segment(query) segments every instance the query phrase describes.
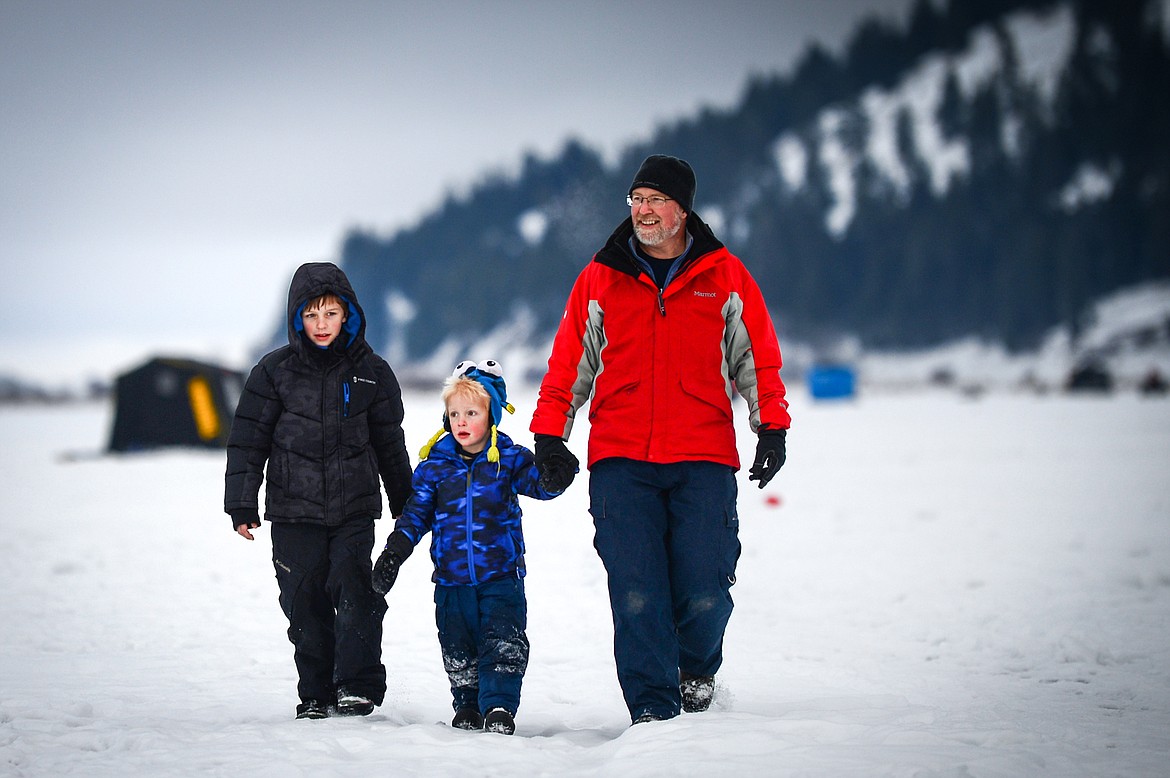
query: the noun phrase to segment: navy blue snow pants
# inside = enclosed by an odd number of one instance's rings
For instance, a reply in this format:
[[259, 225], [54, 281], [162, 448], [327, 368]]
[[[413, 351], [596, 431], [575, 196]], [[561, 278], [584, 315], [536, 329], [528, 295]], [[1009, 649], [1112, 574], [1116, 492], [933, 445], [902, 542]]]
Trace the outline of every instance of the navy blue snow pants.
[[724, 633], [734, 605], [730, 592], [740, 551], [736, 506], [737, 488], [732, 467], [706, 462], [655, 464], [612, 457], [593, 464], [589, 478], [590, 508], [595, 528], [595, 546], [607, 572], [614, 631], [614, 651], [619, 682], [632, 719], [646, 713], [669, 719], [680, 712], [680, 673], [712, 677], [721, 665]]
[[339, 689], [364, 696], [380, 705], [386, 690], [386, 670], [381, 661], [382, 621], [387, 608], [385, 599], [373, 591], [371, 580], [371, 554], [374, 542], [374, 519], [354, 520], [337, 527], [306, 523], [271, 522], [273, 560], [280, 591], [280, 604], [289, 622], [288, 637], [294, 647], [294, 659], [299, 675], [298, 692], [302, 701], [313, 699], [332, 704]]
[[469, 707], [484, 713], [495, 707], [503, 707], [515, 716], [519, 706], [521, 685], [529, 660], [530, 645], [525, 633], [527, 610], [523, 579], [513, 576], [475, 585], [459, 586], [435, 586], [436, 621], [443, 662], [450, 681], [454, 710]]

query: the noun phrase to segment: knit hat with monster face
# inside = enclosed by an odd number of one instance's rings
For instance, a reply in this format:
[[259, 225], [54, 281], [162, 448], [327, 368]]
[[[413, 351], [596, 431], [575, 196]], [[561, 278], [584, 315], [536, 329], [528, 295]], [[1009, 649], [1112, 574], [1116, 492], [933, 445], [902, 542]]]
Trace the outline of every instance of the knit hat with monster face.
[[[467, 379], [477, 381], [486, 392], [489, 402], [489, 406], [491, 442], [488, 450], [487, 459], [492, 462], [499, 462], [499, 455], [497, 444], [497, 429], [502, 420], [503, 410], [513, 414], [516, 409], [508, 402], [502, 367], [497, 361], [488, 359], [478, 363], [466, 360], [458, 364], [447, 381], [458, 379]], [[420, 452], [420, 459], [426, 459], [433, 445], [450, 430], [450, 421], [444, 412], [442, 428], [426, 444]]]

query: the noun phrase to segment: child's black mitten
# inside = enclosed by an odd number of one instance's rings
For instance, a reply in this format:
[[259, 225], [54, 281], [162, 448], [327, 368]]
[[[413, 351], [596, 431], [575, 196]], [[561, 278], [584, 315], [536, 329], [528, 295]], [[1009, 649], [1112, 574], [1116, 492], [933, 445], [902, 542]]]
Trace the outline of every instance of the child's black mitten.
[[394, 585], [400, 566], [411, 553], [414, 547], [407, 536], [401, 530], [390, 533], [385, 548], [375, 563], [372, 570], [372, 584], [375, 591], [381, 595], [387, 594]]

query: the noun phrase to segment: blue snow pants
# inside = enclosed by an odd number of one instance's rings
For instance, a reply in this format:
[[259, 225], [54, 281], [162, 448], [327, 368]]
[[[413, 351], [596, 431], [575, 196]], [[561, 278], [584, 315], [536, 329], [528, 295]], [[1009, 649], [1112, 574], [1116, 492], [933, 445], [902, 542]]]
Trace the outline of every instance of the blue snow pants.
[[522, 681], [529, 661], [530, 645], [525, 633], [527, 609], [523, 578], [512, 576], [475, 585], [459, 586], [435, 586], [436, 622], [444, 667], [449, 677], [454, 709], [475, 708], [483, 714], [495, 707], [506, 708], [514, 717], [519, 706]]
[[648, 712], [664, 719], [676, 716], [680, 710], [680, 673], [712, 677], [721, 665], [724, 633], [734, 605], [730, 592], [740, 551], [736, 505], [737, 488], [732, 467], [708, 462], [657, 464], [612, 457], [593, 464], [589, 478], [590, 510], [595, 526], [595, 547], [607, 572], [614, 627], [614, 652], [619, 682], [632, 719]]
[[371, 579], [371, 555], [374, 539], [374, 519], [352, 520], [338, 527], [318, 524], [271, 522], [273, 560], [280, 592], [280, 604], [289, 622], [288, 637], [294, 647], [294, 659], [299, 676], [298, 691], [301, 701], [316, 700], [332, 705], [340, 688], [361, 695], [380, 705], [386, 691], [386, 670], [381, 661], [382, 623], [387, 607], [385, 599], [373, 591]]

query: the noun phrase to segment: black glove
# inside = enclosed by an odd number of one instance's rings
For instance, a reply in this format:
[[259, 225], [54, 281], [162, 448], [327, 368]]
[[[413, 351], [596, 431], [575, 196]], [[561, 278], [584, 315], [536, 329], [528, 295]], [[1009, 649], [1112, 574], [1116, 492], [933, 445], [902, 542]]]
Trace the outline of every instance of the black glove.
[[786, 455], [785, 447], [786, 441], [786, 429], [761, 429], [758, 433], [758, 442], [754, 462], [750, 470], [749, 481], [758, 481], [761, 490], [776, 474], [785, 463]]
[[238, 531], [238, 529], [241, 525], [245, 525], [250, 529], [255, 528], [260, 526], [259, 512], [255, 509], [237, 509], [230, 513], [234, 531]]
[[579, 461], [568, 449], [561, 438], [554, 435], [538, 434], [534, 436], [535, 442], [535, 462], [539, 472], [539, 484], [545, 491], [556, 494], [564, 492], [573, 481], [576, 473], [579, 472]]
[[401, 564], [407, 559], [412, 552], [414, 547], [408, 537], [402, 531], [395, 531], [389, 535], [386, 546], [374, 565], [372, 571], [372, 584], [375, 591], [382, 596], [388, 593], [394, 584]]

